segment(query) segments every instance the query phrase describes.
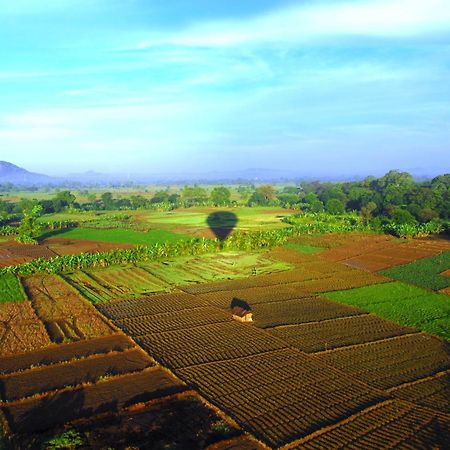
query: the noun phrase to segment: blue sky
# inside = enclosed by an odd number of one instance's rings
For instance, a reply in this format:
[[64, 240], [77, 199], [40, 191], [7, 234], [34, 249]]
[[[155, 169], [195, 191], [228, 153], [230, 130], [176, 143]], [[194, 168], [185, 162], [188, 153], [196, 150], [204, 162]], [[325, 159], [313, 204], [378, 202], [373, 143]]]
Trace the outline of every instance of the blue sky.
[[326, 175], [381, 174], [392, 168], [430, 174], [450, 172], [450, 0], [231, 0], [220, 2], [208, 0], [6, 0], [0, 10], [0, 158], [42, 173], [55, 174], [92, 170], [104, 172], [195, 173], [252, 168], [265, 168], [294, 171], [301, 175]]

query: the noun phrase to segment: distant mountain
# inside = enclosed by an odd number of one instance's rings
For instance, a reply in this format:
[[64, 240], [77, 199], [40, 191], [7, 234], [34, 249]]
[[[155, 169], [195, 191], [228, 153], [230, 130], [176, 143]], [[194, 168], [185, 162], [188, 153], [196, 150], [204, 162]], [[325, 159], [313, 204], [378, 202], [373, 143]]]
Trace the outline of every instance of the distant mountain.
[[11, 163], [4, 161], [0, 161], [0, 183], [12, 183], [16, 185], [30, 185], [47, 184], [51, 184], [55, 182], [55, 179], [46, 175], [30, 172]]

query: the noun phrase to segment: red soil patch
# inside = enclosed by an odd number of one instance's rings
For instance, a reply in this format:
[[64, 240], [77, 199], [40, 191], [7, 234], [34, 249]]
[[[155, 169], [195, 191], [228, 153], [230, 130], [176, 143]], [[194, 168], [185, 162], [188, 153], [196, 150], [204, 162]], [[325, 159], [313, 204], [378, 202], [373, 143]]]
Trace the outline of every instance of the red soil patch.
[[141, 372], [112, 378], [112, 379], [83, 387], [62, 390], [53, 394], [38, 396], [23, 400], [6, 404], [1, 408], [8, 421], [10, 429], [14, 432], [31, 432], [48, 429], [74, 420], [79, 418], [107, 412], [116, 412], [123, 408], [139, 402], [145, 402], [158, 397], [186, 389], [184, 385], [166, 372], [158, 368], [152, 368]]
[[38, 318], [29, 300], [22, 302], [14, 302], [0, 303], [0, 356], [2, 356], [25, 352], [45, 347], [51, 344], [50, 339], [42, 323]]
[[359, 268], [371, 271], [380, 271], [394, 266], [401, 265], [426, 257], [435, 255], [450, 247], [450, 243], [444, 240], [420, 239], [405, 240], [401, 241], [392, 239], [382, 241], [375, 235], [372, 243], [370, 240], [357, 242], [349, 242], [341, 247], [328, 250], [320, 254], [320, 258], [330, 261], [338, 261], [352, 267]]
[[117, 375], [142, 370], [155, 364], [139, 347], [122, 352], [110, 354], [96, 355], [66, 364], [60, 364], [36, 368], [0, 377], [0, 392], [3, 400], [12, 401], [36, 394], [63, 388], [67, 386], [75, 386], [84, 383], [97, 381], [101, 377], [106, 375]]
[[450, 277], [450, 269], [447, 270], [441, 273], [442, 276]]
[[5, 374], [27, 369], [33, 366], [48, 365], [70, 360], [76, 358], [81, 358], [96, 354], [101, 354], [116, 351], [123, 351], [136, 345], [128, 337], [121, 333], [87, 340], [58, 345], [52, 345], [44, 349], [20, 354], [15, 354], [11, 356], [0, 358], [0, 373]]
[[59, 343], [65, 340], [69, 341], [89, 338], [113, 334], [113, 330], [97, 312], [93, 306], [81, 298], [77, 291], [56, 275], [50, 275], [46, 276], [34, 276], [23, 279], [23, 284], [26, 291], [38, 316], [44, 323], [48, 331], [53, 342]]
[[86, 240], [80, 240], [51, 237], [53, 238], [48, 238], [42, 241], [42, 243], [48, 246], [52, 251], [61, 256], [66, 255], [84, 253], [92, 253], [108, 251], [115, 249], [130, 249], [136, 247], [131, 244], [113, 243], [96, 241]]
[[45, 245], [41, 245], [21, 244], [14, 241], [8, 241], [0, 244], [0, 267], [4, 267], [21, 264], [25, 263], [37, 258], [43, 258], [48, 259], [57, 256], [55, 252], [54, 252]]

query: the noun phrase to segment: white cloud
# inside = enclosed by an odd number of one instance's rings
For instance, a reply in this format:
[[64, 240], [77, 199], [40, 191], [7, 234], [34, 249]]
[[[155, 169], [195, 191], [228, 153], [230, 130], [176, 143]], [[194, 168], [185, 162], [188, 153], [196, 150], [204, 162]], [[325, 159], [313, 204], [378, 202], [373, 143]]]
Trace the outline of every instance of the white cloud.
[[372, 0], [351, 2], [347, 0], [331, 4], [322, 2], [314, 5], [303, 5], [277, 11], [256, 17], [251, 20], [229, 21], [215, 21], [196, 25], [181, 32], [168, 35], [155, 35], [138, 43], [134, 48], [143, 49], [162, 44], [185, 46], [222, 47], [255, 44], [294, 42], [316, 38], [344, 35], [379, 36], [403, 37], [438, 31], [448, 30], [450, 26], [450, 0]]

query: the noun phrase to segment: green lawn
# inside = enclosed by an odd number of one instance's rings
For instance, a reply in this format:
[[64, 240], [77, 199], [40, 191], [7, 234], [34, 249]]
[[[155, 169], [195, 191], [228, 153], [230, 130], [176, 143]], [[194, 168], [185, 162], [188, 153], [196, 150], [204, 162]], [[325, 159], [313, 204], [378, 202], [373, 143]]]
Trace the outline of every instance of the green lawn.
[[423, 258], [407, 264], [391, 268], [383, 271], [382, 274], [392, 278], [419, 286], [435, 290], [443, 289], [450, 286], [450, 277], [439, 275], [450, 268], [450, 251], [447, 251], [431, 257]]
[[186, 235], [171, 232], [164, 230], [151, 230], [147, 232], [142, 232], [130, 230], [114, 229], [100, 229], [80, 228], [68, 229], [70, 230], [59, 231], [52, 233], [48, 233], [44, 236], [50, 237], [54, 236], [60, 238], [64, 238], [99, 241], [117, 243], [125, 243], [139, 245], [149, 245], [157, 243], [169, 242], [171, 243], [191, 239], [191, 237]]
[[427, 291], [418, 287], [399, 282], [388, 283], [375, 285], [349, 290], [324, 293], [323, 297], [342, 303], [358, 307], [367, 311], [375, 313], [379, 316], [407, 326], [413, 326], [419, 329], [444, 338], [450, 340], [450, 297], [445, 295]]
[[4, 303], [14, 301], [22, 301], [28, 299], [21, 284], [19, 280], [15, 275], [9, 274], [5, 274], [0, 276], [0, 303]]

